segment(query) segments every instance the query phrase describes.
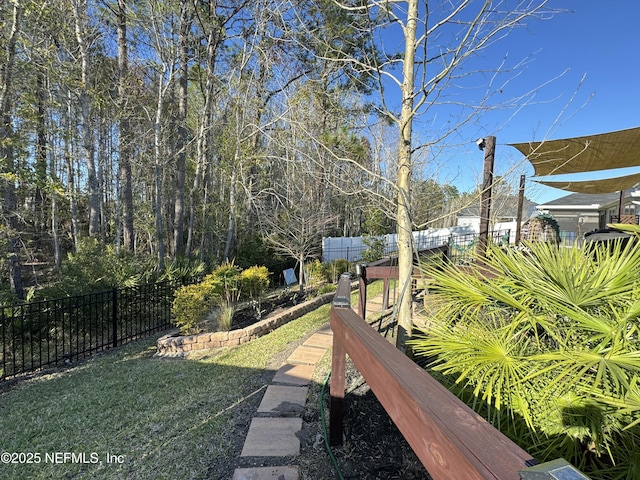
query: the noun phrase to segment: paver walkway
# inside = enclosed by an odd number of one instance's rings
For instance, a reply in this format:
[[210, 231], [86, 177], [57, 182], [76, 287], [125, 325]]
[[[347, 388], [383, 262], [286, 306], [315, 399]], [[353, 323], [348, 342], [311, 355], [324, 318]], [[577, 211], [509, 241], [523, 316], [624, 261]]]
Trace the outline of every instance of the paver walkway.
[[[322, 359], [326, 352], [332, 345], [332, 331], [328, 323], [317, 331], [292, 353], [276, 373], [271, 383], [267, 388], [255, 416], [252, 421], [240, 457], [278, 457], [300, 455], [300, 433], [302, 426], [302, 415], [304, 411], [309, 384], [314, 373], [316, 364]], [[299, 480], [298, 465], [243, 468], [236, 468], [232, 480]], [[381, 297], [367, 301], [367, 308], [370, 312], [381, 307]]]

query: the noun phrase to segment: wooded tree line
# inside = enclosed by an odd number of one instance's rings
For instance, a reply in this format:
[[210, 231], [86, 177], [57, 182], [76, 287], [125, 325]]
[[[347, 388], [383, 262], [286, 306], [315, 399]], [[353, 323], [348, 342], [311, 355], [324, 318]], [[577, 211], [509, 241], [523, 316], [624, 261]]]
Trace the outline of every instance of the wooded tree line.
[[[422, 218], [411, 218], [414, 225], [441, 223], [444, 200], [459, 195], [455, 188], [418, 178], [420, 195], [407, 198], [406, 175], [398, 165], [416, 152], [407, 134], [407, 118], [417, 114], [441, 84], [452, 82], [455, 62], [414, 84], [422, 83], [409, 96], [420, 101], [402, 115], [389, 103], [387, 77], [399, 76], [407, 52], [404, 44], [385, 48], [378, 32], [408, 15], [403, 27], [415, 20], [419, 2], [336, 2], [329, 0], [274, 1], [270, 0], [10, 0], [0, 4], [0, 142], [3, 254], [2, 286], [21, 298], [35, 271], [61, 267], [67, 252], [73, 252], [86, 237], [119, 253], [153, 256], [160, 271], [167, 259], [187, 257], [215, 263], [224, 259], [252, 257], [265, 246], [299, 260], [317, 251], [320, 237], [385, 233], [394, 229], [398, 198], [406, 198]], [[456, 25], [456, 15], [464, 14], [465, 29], [492, 38], [483, 28], [506, 28], [540, 7], [525, 3], [514, 10], [492, 9], [491, 2], [478, 2], [477, 18], [464, 11], [475, 2], [464, 1], [460, 7], [438, 6], [442, 19], [430, 26]], [[411, 64], [441, 63], [467, 55], [450, 47], [434, 58], [419, 55]], [[484, 45], [475, 38], [453, 39], [466, 48]], [[425, 2], [418, 16], [426, 28], [429, 5]], [[429, 31], [406, 43], [416, 50]], [[489, 16], [500, 14], [501, 23], [489, 24]], [[414, 155], [412, 168], [416, 173], [420, 155]], [[447, 138], [437, 134], [432, 144]]]

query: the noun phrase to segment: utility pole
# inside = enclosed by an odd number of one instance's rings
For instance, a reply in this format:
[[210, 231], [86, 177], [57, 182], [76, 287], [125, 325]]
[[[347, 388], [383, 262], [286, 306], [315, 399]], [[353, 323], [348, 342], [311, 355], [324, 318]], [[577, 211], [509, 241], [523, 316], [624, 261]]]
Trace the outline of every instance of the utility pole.
[[490, 216], [494, 165], [496, 137], [489, 136], [478, 142], [479, 148], [484, 151], [483, 186], [482, 184], [481, 199], [480, 226], [479, 233], [478, 253], [480, 258], [483, 259], [486, 257], [486, 251], [488, 243], [489, 221]]

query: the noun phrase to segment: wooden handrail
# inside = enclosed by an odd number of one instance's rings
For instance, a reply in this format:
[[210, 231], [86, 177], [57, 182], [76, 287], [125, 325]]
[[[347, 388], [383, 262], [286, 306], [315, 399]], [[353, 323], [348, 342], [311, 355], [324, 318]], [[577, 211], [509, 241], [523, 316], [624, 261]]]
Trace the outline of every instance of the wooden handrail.
[[[382, 309], [387, 310], [389, 303], [389, 279], [399, 279], [399, 267], [395, 264], [397, 259], [389, 257], [373, 262], [363, 264], [359, 266], [360, 275], [359, 282], [359, 300], [358, 313], [362, 318], [366, 318], [366, 297], [367, 281], [377, 279], [383, 279], [384, 284], [383, 289], [383, 296]], [[418, 254], [423, 255], [429, 254], [434, 255], [442, 255], [443, 263], [447, 263], [449, 254], [449, 246], [445, 244], [439, 246], [419, 251]], [[415, 280], [423, 278], [419, 268], [414, 265], [412, 274]]]
[[331, 398], [330, 411], [330, 444], [335, 445], [342, 443], [345, 381], [345, 354], [349, 356], [369, 386], [434, 480], [466, 480], [483, 479], [516, 480], [520, 478], [518, 472], [531, 464], [532, 457], [465, 404], [420, 367], [398, 350], [347, 306], [339, 307], [333, 305], [330, 320], [333, 335], [332, 371], [330, 389]]

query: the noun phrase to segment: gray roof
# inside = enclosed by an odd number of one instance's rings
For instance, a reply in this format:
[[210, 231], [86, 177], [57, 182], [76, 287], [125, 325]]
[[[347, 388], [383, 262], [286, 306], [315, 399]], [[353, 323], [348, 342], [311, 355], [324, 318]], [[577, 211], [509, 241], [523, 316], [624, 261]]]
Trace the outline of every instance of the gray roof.
[[619, 193], [593, 194], [574, 193], [543, 204], [539, 204], [538, 207], [555, 206], [565, 205], [572, 206], [577, 206], [592, 205], [596, 204], [601, 205], [607, 204], [616, 201], [619, 197]]
[[613, 202], [621, 197], [619, 193], [604, 193], [600, 194], [578, 193], [574, 193], [537, 206], [542, 207], [558, 205], [570, 205], [574, 206], [585, 205], [593, 205], [595, 204], [602, 205]]
[[[596, 194], [574, 193], [543, 204], [539, 204], [538, 207], [555, 206], [590, 206], [595, 204], [603, 206], [619, 201], [620, 193], [615, 191], [614, 193]], [[628, 197], [631, 193], [639, 190], [640, 184], [638, 184], [633, 187], [625, 190], [623, 196]]]

